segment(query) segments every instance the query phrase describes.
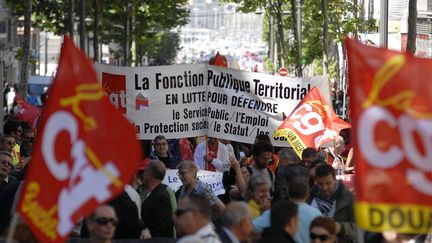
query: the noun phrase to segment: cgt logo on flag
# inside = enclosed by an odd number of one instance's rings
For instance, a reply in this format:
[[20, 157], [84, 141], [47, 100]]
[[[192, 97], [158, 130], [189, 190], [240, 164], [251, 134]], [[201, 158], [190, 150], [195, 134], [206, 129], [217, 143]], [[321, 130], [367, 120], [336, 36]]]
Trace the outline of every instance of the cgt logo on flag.
[[82, 217], [88, 214], [96, 207], [120, 193], [136, 171], [141, 154], [140, 148], [132, 125], [109, 103], [102, 88], [96, 80], [96, 74], [87, 58], [73, 45], [73, 42], [66, 36], [62, 48], [58, 71], [51, 90], [51, 95], [42, 119], [42, 124], [36, 139], [32, 159], [22, 191], [18, 208], [23, 218], [41, 242], [63, 242], [68, 236], [77, 221]]
[[275, 132], [273, 136], [276, 137], [285, 137], [299, 156], [301, 156], [303, 150], [308, 147], [318, 148], [325, 143], [333, 140], [337, 138], [340, 130], [351, 126], [338, 117], [324, 99], [317, 88], [313, 87], [300, 103], [294, 110], [290, 116], [288, 116]]
[[432, 116], [431, 99], [432, 87], [430, 82], [432, 61], [430, 59], [416, 58], [412, 55], [364, 46], [354, 40], [347, 39], [345, 43], [348, 51], [350, 88], [353, 126], [352, 139], [356, 155], [356, 184], [357, 200], [355, 206], [356, 223], [363, 229], [376, 232], [391, 230], [402, 233], [417, 234], [424, 234], [430, 232], [432, 223]]
[[125, 75], [121, 75], [102, 72], [102, 86], [106, 94], [106, 95], [110, 101], [121, 113], [126, 114], [126, 77]]

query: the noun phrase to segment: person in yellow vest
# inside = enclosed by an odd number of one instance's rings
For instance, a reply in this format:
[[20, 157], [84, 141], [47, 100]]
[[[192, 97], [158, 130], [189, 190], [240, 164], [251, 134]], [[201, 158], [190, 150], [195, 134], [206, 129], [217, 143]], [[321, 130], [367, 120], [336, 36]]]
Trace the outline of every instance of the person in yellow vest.
[[20, 147], [22, 136], [23, 130], [20, 121], [10, 120], [9, 120], [5, 123], [4, 130], [4, 134], [7, 136], [11, 136], [15, 137], [15, 146], [13, 147], [12, 156], [12, 160], [13, 166], [17, 166], [20, 162]]

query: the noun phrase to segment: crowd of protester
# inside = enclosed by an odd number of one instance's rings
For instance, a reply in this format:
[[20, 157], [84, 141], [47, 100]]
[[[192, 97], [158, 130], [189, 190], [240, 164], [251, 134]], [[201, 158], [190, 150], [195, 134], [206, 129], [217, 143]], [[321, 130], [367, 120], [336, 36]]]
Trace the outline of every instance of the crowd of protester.
[[[330, 146], [320, 149], [308, 148], [303, 151], [300, 159], [292, 148], [274, 148], [267, 135], [258, 136], [253, 145], [206, 137], [168, 140], [161, 134], [152, 141], [143, 141], [144, 155], [137, 172], [122, 194], [106, 204], [100, 206], [90, 215], [80, 221], [70, 236], [69, 242], [111, 242], [111, 240], [123, 242], [144, 240], [156, 242], [337, 242], [357, 242], [361, 238], [366, 242], [401, 242], [408, 239], [420, 242], [425, 236], [411, 236], [394, 234], [391, 241], [387, 235], [359, 231], [355, 225], [353, 188], [349, 188], [337, 177], [355, 172], [348, 131], [341, 131], [341, 136]], [[6, 120], [0, 139], [0, 231], [4, 237], [9, 233], [11, 219], [14, 213], [21, 183], [24, 179], [26, 169], [31, 161], [31, 155], [35, 132], [27, 123], [14, 120]], [[205, 183], [197, 178], [198, 170], [207, 170], [223, 173], [224, 194], [218, 195]], [[19, 242], [38, 242], [25, 223], [20, 222], [15, 230], [15, 239]], [[175, 191], [163, 183], [167, 169], [177, 169], [182, 186]]]

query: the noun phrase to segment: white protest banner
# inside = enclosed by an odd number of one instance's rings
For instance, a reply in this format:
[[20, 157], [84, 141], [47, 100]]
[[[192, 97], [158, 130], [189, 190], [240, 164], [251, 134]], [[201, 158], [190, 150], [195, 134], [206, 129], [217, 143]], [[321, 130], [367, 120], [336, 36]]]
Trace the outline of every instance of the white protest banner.
[[[211, 94], [212, 99], [208, 101], [208, 106], [211, 110], [209, 124], [208, 136], [249, 143], [253, 143], [255, 138], [259, 134], [266, 134], [272, 137], [271, 135], [283, 121], [284, 113], [287, 117], [299, 102], [301, 101], [310, 89], [314, 86], [323, 91], [325, 97], [330, 100], [329, 87], [325, 77], [299, 78], [290, 78], [259, 73], [241, 71], [213, 66], [208, 65], [208, 97]], [[288, 146], [287, 141], [280, 141], [281, 138], [273, 138], [272, 145], [283, 146]]]
[[[257, 134], [272, 134], [283, 121], [283, 114], [288, 116], [295, 107], [312, 87], [316, 86], [322, 93], [325, 98], [330, 102], [329, 84], [326, 77], [296, 78], [241, 71], [202, 64], [143, 67], [120, 67], [96, 64], [97, 73], [108, 96], [113, 104], [119, 108], [135, 125], [137, 134], [140, 139], [153, 139], [158, 135], [163, 135], [167, 138], [180, 138], [204, 135], [247, 143], [252, 143]], [[275, 146], [289, 146], [288, 142], [277, 140], [282, 138], [277, 138], [272, 141]]]
[[[202, 170], [198, 170], [197, 176], [199, 180], [207, 184], [213, 191], [216, 195], [222, 194], [226, 193], [223, 187], [222, 180], [223, 174], [219, 172], [214, 172]], [[175, 191], [179, 189], [182, 184], [180, 179], [178, 175], [178, 170], [176, 169], [167, 169], [166, 172], [165, 179], [164, 177], [163, 183], [169, 186], [169, 187]]]

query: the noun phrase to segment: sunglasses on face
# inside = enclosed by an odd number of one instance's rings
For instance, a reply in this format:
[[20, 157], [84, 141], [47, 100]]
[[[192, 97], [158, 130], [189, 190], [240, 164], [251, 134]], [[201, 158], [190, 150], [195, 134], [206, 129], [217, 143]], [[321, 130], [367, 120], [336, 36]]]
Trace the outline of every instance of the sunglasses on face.
[[330, 236], [325, 234], [321, 235], [316, 234], [312, 233], [310, 233], [310, 239], [312, 240], [319, 239], [321, 241], [327, 241], [330, 237]]
[[94, 218], [91, 220], [95, 222], [99, 225], [103, 225], [104, 226], [108, 224], [108, 223], [112, 223], [112, 225], [116, 226], [118, 224], [118, 220], [115, 218], [99, 217], [95, 218]]
[[33, 141], [34, 139], [35, 138], [31, 136], [29, 137], [25, 137], [26, 140]]
[[186, 213], [194, 210], [194, 208], [186, 208], [184, 209], [177, 209], [175, 212], [175, 216], [178, 217], [179, 217]]

